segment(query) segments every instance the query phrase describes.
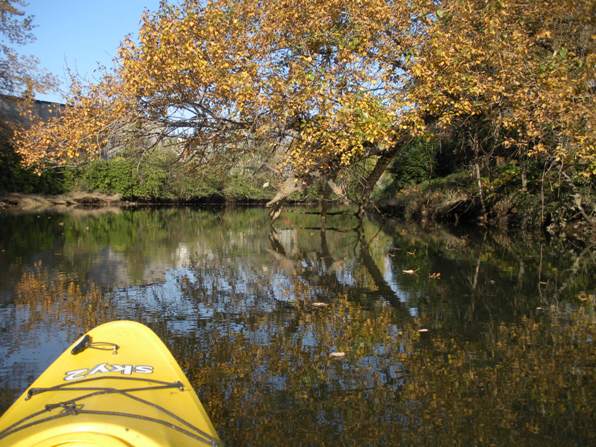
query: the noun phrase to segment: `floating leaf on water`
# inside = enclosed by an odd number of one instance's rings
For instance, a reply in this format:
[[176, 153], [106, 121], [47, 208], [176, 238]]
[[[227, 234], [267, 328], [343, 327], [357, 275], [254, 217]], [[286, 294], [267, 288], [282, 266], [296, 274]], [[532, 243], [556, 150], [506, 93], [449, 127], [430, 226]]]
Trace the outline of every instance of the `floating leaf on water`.
[[416, 273], [416, 270], [410, 269], [405, 269], [407, 270], [403, 270], [403, 273], [407, 274], [412, 275]]
[[334, 358], [342, 358], [346, 356], [345, 352], [337, 351], [339, 352], [331, 352], [329, 355], [329, 357]]

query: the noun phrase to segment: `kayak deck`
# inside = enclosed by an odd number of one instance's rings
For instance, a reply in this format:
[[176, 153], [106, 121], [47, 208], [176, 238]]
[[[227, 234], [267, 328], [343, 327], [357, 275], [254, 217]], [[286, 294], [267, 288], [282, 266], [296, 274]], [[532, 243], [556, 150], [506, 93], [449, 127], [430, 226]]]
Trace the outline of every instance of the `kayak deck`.
[[49, 447], [66, 446], [141, 446], [145, 447], [172, 446], [221, 445], [215, 429], [191, 385], [170, 352], [154, 332], [142, 324], [130, 321], [117, 321], [98, 326], [79, 339], [56, 360], [7, 411], [0, 420], [0, 445]]

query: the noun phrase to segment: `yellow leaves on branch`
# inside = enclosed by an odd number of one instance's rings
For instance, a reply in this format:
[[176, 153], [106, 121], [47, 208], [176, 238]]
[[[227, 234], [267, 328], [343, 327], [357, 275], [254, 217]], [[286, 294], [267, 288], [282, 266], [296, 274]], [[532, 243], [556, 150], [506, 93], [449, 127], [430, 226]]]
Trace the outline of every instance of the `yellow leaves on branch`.
[[127, 122], [128, 107], [122, 102], [122, 98], [118, 93], [118, 85], [112, 77], [106, 76], [102, 83], [91, 87], [85, 93], [76, 83], [72, 88], [72, 96], [59, 117], [54, 117], [47, 121], [38, 120], [33, 122], [32, 126], [26, 130], [18, 130], [14, 137], [17, 149], [26, 164], [31, 165], [62, 163], [68, 162], [88, 155], [95, 156], [106, 147], [116, 125]]
[[428, 28], [428, 39], [421, 47], [411, 71], [414, 81], [409, 98], [418, 105], [417, 112], [434, 118], [442, 129], [468, 125], [470, 117], [481, 117], [500, 136], [502, 145], [530, 156], [551, 155], [565, 161], [582, 163], [587, 171], [594, 170], [595, 163], [593, 123], [595, 119], [593, 98], [594, 66], [593, 44], [588, 34], [593, 25], [593, 3], [587, 0], [537, 1], [533, 2], [464, 0], [441, 2], [439, 17]]
[[382, 0], [214, 0], [207, 2], [188, 0], [178, 5], [162, 4], [157, 12], [144, 14], [138, 40], [126, 38], [119, 49], [118, 68], [97, 85], [73, 91], [71, 102], [60, 119], [38, 124], [18, 135], [18, 148], [28, 162], [56, 161], [98, 152], [116, 130], [133, 122], [158, 122], [166, 128], [177, 129], [181, 121], [188, 121], [186, 136], [195, 146], [220, 144], [227, 151], [241, 145], [250, 136], [274, 148], [280, 140], [288, 145], [282, 161], [299, 174], [340, 169], [370, 154], [393, 149], [402, 136], [423, 136], [433, 131], [469, 125], [471, 117], [490, 124], [501, 146], [532, 156], [551, 155], [585, 164], [587, 173], [596, 169], [594, 157], [593, 56], [591, 33], [592, 2], [588, 0], [538, 0], [530, 3], [519, 0], [412, 0], [405, 2]]
[[295, 171], [330, 170], [338, 165], [347, 166], [358, 160], [366, 154], [367, 147], [376, 147], [383, 151], [392, 147], [395, 142], [395, 118], [388, 109], [384, 108], [373, 95], [347, 95], [338, 101], [341, 105], [338, 109], [324, 116], [319, 116], [317, 120], [308, 122], [301, 130], [300, 136], [293, 148], [290, 161]]

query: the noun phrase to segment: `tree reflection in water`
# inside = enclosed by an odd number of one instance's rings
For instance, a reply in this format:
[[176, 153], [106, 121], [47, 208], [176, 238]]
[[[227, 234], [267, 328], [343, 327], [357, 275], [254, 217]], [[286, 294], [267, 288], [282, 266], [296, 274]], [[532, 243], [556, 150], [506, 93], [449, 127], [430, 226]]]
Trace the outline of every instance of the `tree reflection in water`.
[[[54, 225], [20, 217], [7, 223], [18, 237], [2, 241], [6, 251], [1, 259], [12, 274], [1, 282], [3, 340], [0, 344], [4, 360], [0, 365], [4, 407], [52, 358], [34, 361], [38, 353], [32, 346], [53, 338], [57, 354], [80, 332], [114, 318], [132, 318], [150, 324], [169, 345], [199, 393], [223, 439], [231, 445], [497, 445], [520, 444], [586, 445], [594, 442], [594, 414], [590, 405], [595, 401], [594, 299], [590, 292], [590, 255], [580, 249], [575, 254], [529, 242], [513, 243], [501, 235], [496, 238], [453, 235], [438, 227], [432, 231], [385, 223], [359, 222], [339, 214], [322, 220], [299, 209], [288, 212], [275, 229], [270, 227], [264, 210], [254, 209], [213, 212], [183, 209], [128, 212], [85, 220], [53, 215]], [[25, 232], [33, 226], [47, 242], [42, 249], [27, 245]], [[335, 351], [346, 352], [345, 358], [329, 357]], [[433, 272], [441, 272], [441, 279], [428, 279]]]

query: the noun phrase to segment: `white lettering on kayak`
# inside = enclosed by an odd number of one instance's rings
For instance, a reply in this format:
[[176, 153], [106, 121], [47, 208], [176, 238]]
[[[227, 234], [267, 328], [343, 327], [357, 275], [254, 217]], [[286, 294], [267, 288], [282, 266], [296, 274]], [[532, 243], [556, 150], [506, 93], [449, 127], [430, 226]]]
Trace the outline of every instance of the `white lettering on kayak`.
[[88, 376], [89, 376], [100, 373], [107, 373], [111, 372], [111, 370], [108, 366], [110, 365], [103, 363], [95, 366], [87, 375]]
[[64, 381], [76, 380], [77, 379], [84, 377], [88, 369], [81, 369], [77, 370], [67, 371], [65, 374]]
[[131, 375], [133, 370], [133, 365], [120, 365], [114, 364], [116, 365], [112, 365], [111, 373], [112, 372], [120, 372], [123, 374], [127, 375]]
[[100, 363], [91, 368], [78, 369], [65, 372], [64, 381], [69, 381], [86, 378], [87, 377], [100, 374], [117, 373], [124, 375], [132, 375], [133, 373], [142, 374], [152, 374], [154, 371], [154, 367], [150, 365], [111, 364], [105, 363]]

